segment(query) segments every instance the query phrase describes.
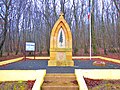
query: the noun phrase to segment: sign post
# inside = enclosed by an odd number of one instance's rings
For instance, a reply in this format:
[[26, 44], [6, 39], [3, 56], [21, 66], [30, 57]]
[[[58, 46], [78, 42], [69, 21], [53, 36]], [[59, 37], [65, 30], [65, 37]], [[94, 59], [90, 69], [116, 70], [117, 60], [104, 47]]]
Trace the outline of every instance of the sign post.
[[[26, 49], [25, 47], [26, 50], [25, 51], [30, 51], [34, 52], [34, 60], [35, 58], [35, 43], [33, 42], [26, 42]], [[26, 59], [26, 52], [25, 53], [25, 61]]]

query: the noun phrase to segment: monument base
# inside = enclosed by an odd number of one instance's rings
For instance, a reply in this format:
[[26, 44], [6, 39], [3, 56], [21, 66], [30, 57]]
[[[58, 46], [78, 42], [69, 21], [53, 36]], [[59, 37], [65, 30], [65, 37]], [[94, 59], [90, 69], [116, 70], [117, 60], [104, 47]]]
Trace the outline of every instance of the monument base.
[[70, 60], [52, 60], [48, 61], [48, 66], [74, 66], [74, 61]]

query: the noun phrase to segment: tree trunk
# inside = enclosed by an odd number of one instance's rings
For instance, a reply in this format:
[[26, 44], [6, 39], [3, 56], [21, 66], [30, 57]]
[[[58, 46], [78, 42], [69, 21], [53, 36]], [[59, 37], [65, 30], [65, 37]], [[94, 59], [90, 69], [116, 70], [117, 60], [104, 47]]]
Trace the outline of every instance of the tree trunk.
[[93, 10], [91, 14], [91, 32], [92, 42], [93, 54], [96, 55], [97, 53], [96, 40], [95, 32], [94, 27], [94, 4], [95, 0], [92, 1], [92, 6]]

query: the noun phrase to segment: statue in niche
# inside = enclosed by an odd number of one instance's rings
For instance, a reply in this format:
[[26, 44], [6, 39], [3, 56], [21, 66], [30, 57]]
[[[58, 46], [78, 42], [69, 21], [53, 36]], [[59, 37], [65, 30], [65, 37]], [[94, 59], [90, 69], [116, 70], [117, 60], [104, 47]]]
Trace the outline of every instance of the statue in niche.
[[62, 28], [60, 28], [58, 35], [57, 43], [59, 44], [57, 44], [58, 48], [65, 48], [65, 36], [64, 32]]
[[62, 30], [60, 33], [59, 42], [61, 43], [61, 47], [62, 47], [63, 39]]

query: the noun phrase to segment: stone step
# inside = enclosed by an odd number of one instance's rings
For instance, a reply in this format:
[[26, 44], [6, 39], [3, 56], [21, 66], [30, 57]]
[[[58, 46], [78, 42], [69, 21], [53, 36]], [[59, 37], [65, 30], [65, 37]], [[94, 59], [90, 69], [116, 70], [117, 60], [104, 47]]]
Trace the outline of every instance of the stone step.
[[42, 87], [42, 90], [79, 90], [78, 86], [70, 86], [72, 87], [68, 86], [46, 86]]
[[42, 90], [79, 90], [78, 84], [76, 78], [74, 74], [46, 74], [42, 87]]
[[[70, 80], [75, 80], [76, 78], [74, 74], [48, 74], [46, 75], [44, 80], [46, 81], [47, 80], [52, 81], [50, 80], [54, 81], [53, 80], [57, 81], [61, 80], [68, 81], [66, 80], [72, 81]], [[54, 77], [54, 78], [53, 79], [53, 77]], [[51, 80], [51, 78], [52, 78], [52, 79]]]

